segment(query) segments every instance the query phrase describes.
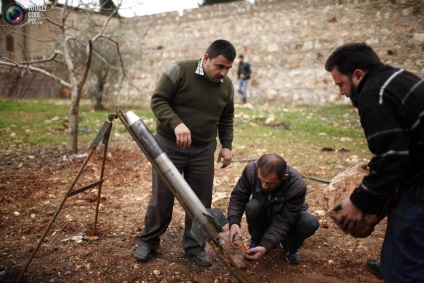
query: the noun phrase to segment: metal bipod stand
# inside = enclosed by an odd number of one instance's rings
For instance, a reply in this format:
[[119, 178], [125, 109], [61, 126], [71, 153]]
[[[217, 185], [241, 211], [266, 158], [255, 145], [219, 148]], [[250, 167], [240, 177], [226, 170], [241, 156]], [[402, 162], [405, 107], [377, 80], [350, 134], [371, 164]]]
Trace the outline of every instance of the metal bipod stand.
[[[89, 152], [77, 174], [71, 185], [68, 189], [63, 198], [58, 208], [54, 214], [50, 222], [43, 233], [32, 253], [29, 259], [25, 265], [16, 281], [19, 283], [29, 265], [37, 252], [50, 229], [60, 212], [68, 197], [76, 195], [85, 191], [93, 188], [98, 187], [98, 191], [96, 207], [95, 216], [94, 222], [92, 230], [92, 235], [95, 235], [97, 232], [97, 225], [98, 213], [100, 202], [101, 193], [102, 185], [105, 179], [104, 176], [104, 172], [106, 157], [108, 146], [112, 125], [113, 120], [118, 118], [118, 113], [113, 113], [115, 114], [110, 114], [90, 146]], [[103, 141], [104, 147], [103, 156], [100, 175], [99, 181], [95, 182], [91, 184], [76, 190], [73, 190], [78, 180], [85, 168], [92, 155], [95, 151], [101, 141]]]
[[[66, 192], [58, 208], [54, 214], [50, 222], [43, 233], [32, 253], [29, 259], [22, 270], [16, 282], [19, 283], [29, 265], [37, 252], [46, 236], [61, 210], [68, 197], [73, 196], [90, 189], [98, 187], [98, 191], [97, 200], [94, 223], [92, 231], [92, 235], [97, 235], [97, 230], [96, 229], [101, 195], [102, 185], [105, 179], [104, 176], [104, 171], [107, 152], [110, 135], [112, 128], [112, 123], [114, 119], [119, 119], [123, 124], [135, 140], [136, 139], [129, 126], [124, 114], [120, 110], [112, 114], [110, 114], [90, 146], [89, 152], [77, 174], [71, 185]], [[98, 146], [103, 140], [104, 147], [103, 156], [99, 181], [93, 183], [79, 189], [73, 190], [80, 176], [84, 170], [90, 158]], [[210, 239], [208, 242], [211, 246], [221, 261], [237, 280], [242, 283], [249, 283], [251, 282], [232, 259], [225, 251], [217, 239], [213, 240]], [[174, 192], [177, 199], [191, 218], [193, 219], [193, 216], [178, 194]], [[152, 163], [152, 165], [156, 165], [149, 159]], [[142, 148], [142, 152], [146, 153]]]

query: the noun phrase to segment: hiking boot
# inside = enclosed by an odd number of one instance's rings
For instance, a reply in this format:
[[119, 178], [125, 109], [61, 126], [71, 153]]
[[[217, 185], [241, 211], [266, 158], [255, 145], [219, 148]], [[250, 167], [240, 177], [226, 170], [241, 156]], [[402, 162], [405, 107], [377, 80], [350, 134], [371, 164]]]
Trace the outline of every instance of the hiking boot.
[[380, 279], [383, 279], [383, 274], [382, 276], [380, 261], [378, 260], [370, 259], [366, 261], [365, 266], [368, 271]]
[[301, 257], [299, 252], [297, 250], [296, 252], [290, 253], [291, 252], [286, 252], [285, 257], [288, 263], [293, 264], [293, 265], [298, 264], [301, 262]]
[[142, 246], [138, 246], [136, 250], [134, 251], [133, 255], [136, 259], [138, 261], [145, 262], [149, 260], [151, 258], [153, 250], [152, 250], [147, 247]]
[[208, 253], [204, 252], [206, 251], [202, 251], [194, 255], [191, 256], [196, 263], [200, 266], [204, 267], [208, 267], [212, 265], [212, 260]]

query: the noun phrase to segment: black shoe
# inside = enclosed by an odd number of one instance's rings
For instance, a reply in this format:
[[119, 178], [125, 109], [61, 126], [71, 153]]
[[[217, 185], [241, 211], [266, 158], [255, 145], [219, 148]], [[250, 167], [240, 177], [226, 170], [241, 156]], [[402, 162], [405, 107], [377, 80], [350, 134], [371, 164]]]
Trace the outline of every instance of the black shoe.
[[204, 251], [197, 253], [196, 255], [192, 256], [193, 260], [200, 266], [204, 267], [208, 267], [212, 265], [212, 260], [208, 253], [207, 253]]
[[301, 262], [301, 257], [299, 252], [297, 250], [296, 252], [290, 253], [291, 252], [286, 252], [285, 257], [288, 263], [293, 264], [293, 265], [298, 264]]
[[380, 279], [383, 279], [383, 275], [382, 275], [380, 262], [381, 261], [377, 260], [370, 259], [366, 261], [365, 266], [368, 271]]
[[134, 252], [133, 255], [136, 259], [138, 261], [145, 262], [149, 260], [151, 258], [153, 250], [152, 250], [148, 248], [143, 246], [139, 246]]

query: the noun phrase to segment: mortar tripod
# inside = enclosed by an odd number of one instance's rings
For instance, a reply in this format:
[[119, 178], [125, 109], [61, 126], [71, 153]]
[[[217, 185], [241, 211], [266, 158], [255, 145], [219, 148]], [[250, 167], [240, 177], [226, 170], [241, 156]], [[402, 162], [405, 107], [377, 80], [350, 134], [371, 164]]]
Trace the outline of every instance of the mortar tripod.
[[[32, 261], [50, 229], [60, 212], [68, 197], [74, 196], [85, 191], [98, 187], [95, 215], [92, 231], [92, 235], [97, 235], [97, 228], [98, 212], [100, 204], [102, 185], [105, 180], [104, 176], [104, 172], [109, 141], [114, 119], [119, 119], [130, 133], [128, 124], [122, 111], [119, 110], [114, 113], [109, 115], [107, 120], [106, 120], [89, 147], [89, 151], [72, 183], [64, 195], [57, 209], [34, 249], [30, 257], [21, 271], [16, 281], [16, 283], [20, 282], [28, 267]], [[99, 181], [75, 190], [73, 190], [79, 178], [83, 172], [91, 157], [99, 145], [101, 141], [104, 146], [102, 162]], [[240, 283], [251, 283], [247, 277], [239, 268], [230, 256], [226, 253], [221, 244], [214, 240], [208, 240], [208, 242], [222, 263]], [[192, 216], [182, 201], [176, 196], [189, 216], [192, 217]]]

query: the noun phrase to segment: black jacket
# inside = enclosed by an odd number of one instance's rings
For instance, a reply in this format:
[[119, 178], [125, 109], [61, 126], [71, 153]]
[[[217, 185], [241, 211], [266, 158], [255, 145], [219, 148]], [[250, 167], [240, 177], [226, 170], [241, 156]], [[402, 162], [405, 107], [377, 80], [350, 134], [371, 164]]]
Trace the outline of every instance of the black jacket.
[[239, 80], [242, 73], [244, 76], [243, 80], [247, 80], [250, 79], [251, 73], [251, 68], [249, 63], [245, 62], [241, 62], [239, 63], [238, 72], [238, 78]]
[[380, 65], [369, 71], [358, 86], [358, 93], [352, 99], [354, 105], [358, 107], [361, 123], [367, 140], [368, 146], [373, 155], [369, 163], [370, 173], [363, 179], [362, 183], [350, 196], [351, 201], [365, 213], [375, 213], [379, 211], [395, 192], [396, 188], [403, 190], [418, 184], [424, 184], [424, 80], [405, 70], [399, 69], [386, 65]]
[[289, 166], [287, 171], [289, 175], [285, 181], [277, 188], [269, 194], [265, 193], [258, 178], [257, 165], [257, 161], [247, 165], [231, 194], [227, 215], [230, 227], [234, 223], [240, 225], [242, 217], [247, 203], [251, 197], [259, 200], [262, 205], [266, 210], [268, 220], [271, 223], [264, 235], [261, 241], [260, 245], [265, 247], [268, 251], [274, 248], [281, 243], [291, 228], [295, 225], [296, 219], [301, 210], [307, 210], [307, 204], [305, 203], [306, 185], [302, 177], [296, 170]]

